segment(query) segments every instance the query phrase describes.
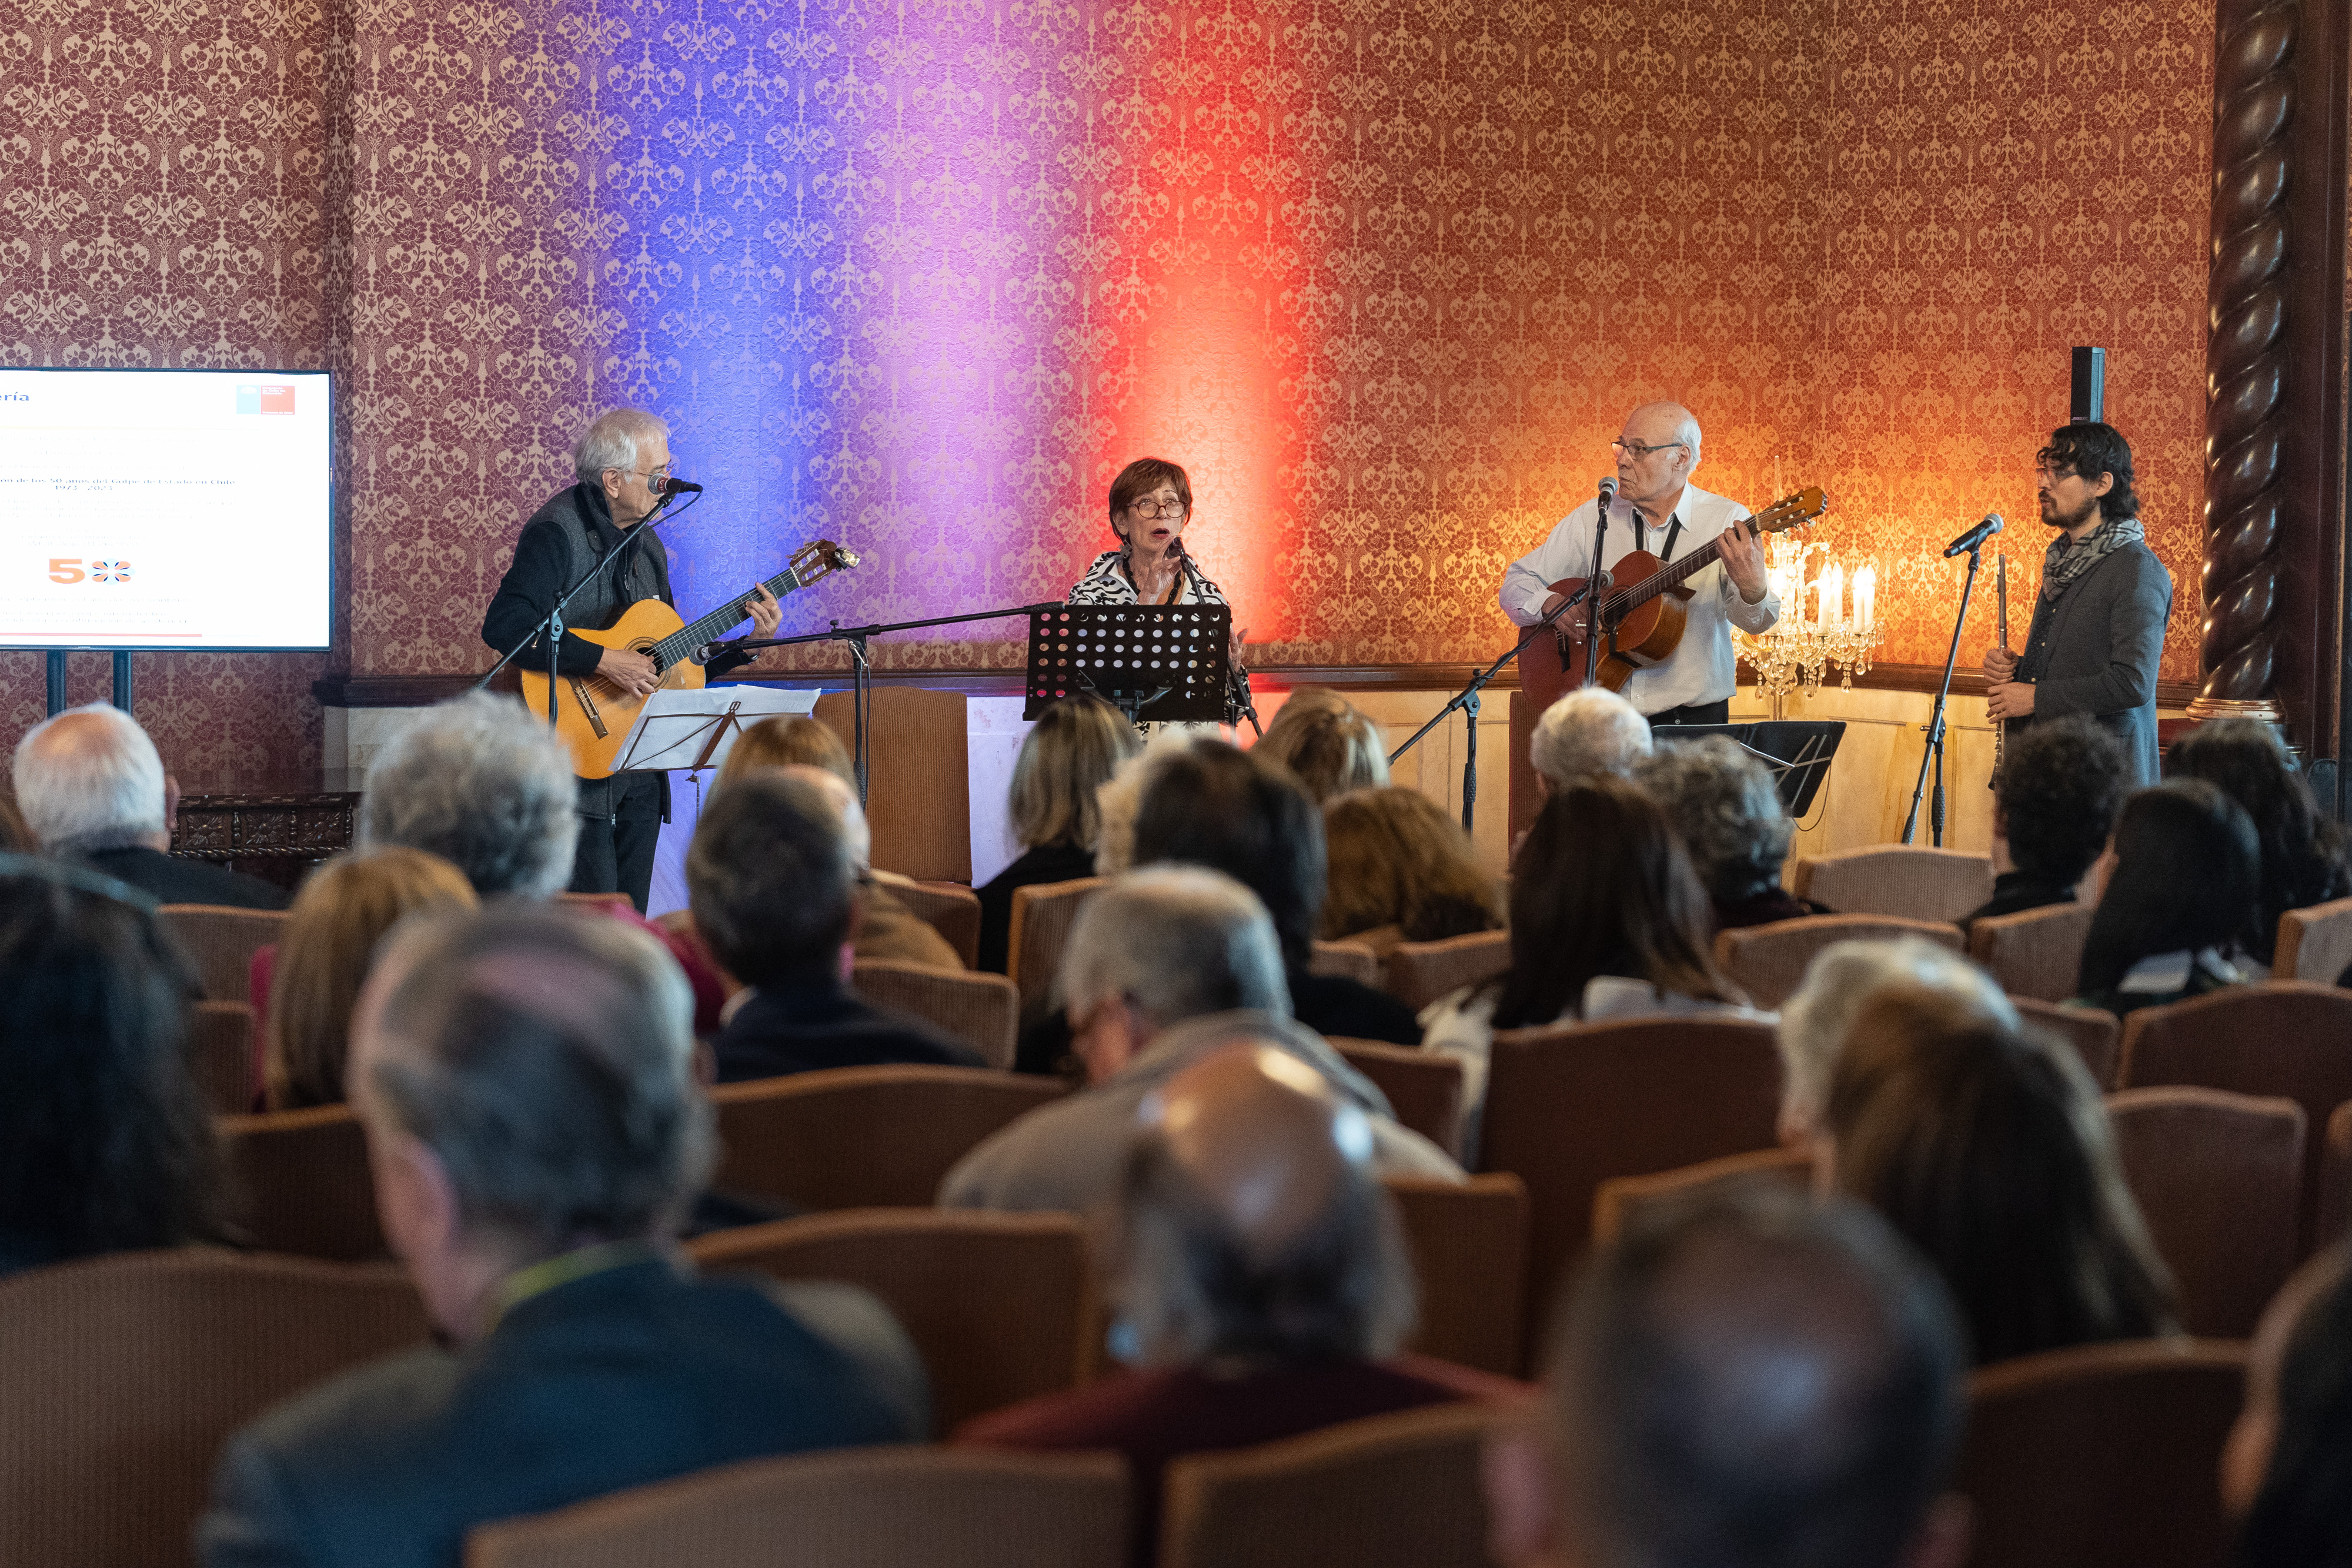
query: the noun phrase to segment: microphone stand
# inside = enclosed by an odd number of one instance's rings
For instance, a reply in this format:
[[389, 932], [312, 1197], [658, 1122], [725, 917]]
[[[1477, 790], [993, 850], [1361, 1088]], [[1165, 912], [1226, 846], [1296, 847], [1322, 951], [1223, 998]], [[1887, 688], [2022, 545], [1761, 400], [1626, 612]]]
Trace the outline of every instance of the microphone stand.
[[1045, 601], [1005, 609], [843, 629], [837, 622], [823, 632], [768, 639], [746, 639], [733, 645], [744, 652], [830, 641], [845, 643], [852, 657], [854, 760], [861, 806], [867, 799], [869, 775], [866, 713], [871, 691], [867, 642], [871, 637], [894, 632], [1026, 615], [1063, 609], [1062, 601]]
[[1937, 771], [1930, 825], [1936, 848], [1943, 845], [1945, 820], [1944, 754], [1947, 703], [1953, 677], [1958, 643], [1978, 571], [1984, 540], [1969, 549], [1969, 568], [1942, 680], [1927, 728], [1927, 738], [1901, 841], [1908, 846], [1915, 839], [1922, 797], [1927, 788], [1927, 777], [1931, 759]]
[[[469, 691], [480, 691], [534, 641], [544, 633], [548, 643], [549, 706], [547, 717], [551, 728], [556, 725], [558, 702], [558, 667], [565, 607], [584, 589], [616, 560], [628, 554], [639, 538], [672, 518], [661, 515], [676, 493], [667, 491], [654, 509], [627, 531], [627, 537], [559, 596], [546, 618], [478, 679]], [[679, 508], [680, 515], [693, 504]]]
[[1503, 666], [1517, 657], [1538, 634], [1551, 630], [1557, 618], [1591, 595], [1597, 586], [1606, 591], [1607, 573], [1601, 573], [1530, 625], [1514, 646], [1472, 679], [1451, 701], [1387, 758], [1391, 767], [1457, 709], [1465, 712], [1467, 720], [1462, 818], [1465, 833], [1473, 830], [1476, 788], [1476, 727], [1480, 707], [1480, 693]]

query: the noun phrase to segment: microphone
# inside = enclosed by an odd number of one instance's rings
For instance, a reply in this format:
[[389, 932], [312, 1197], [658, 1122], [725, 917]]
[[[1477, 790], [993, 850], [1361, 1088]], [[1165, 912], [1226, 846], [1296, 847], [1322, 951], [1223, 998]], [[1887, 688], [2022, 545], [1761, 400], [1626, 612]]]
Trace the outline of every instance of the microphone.
[[1951, 543], [1943, 553], [1944, 558], [1948, 559], [1964, 552], [1973, 551], [1981, 546], [1988, 538], [2002, 530], [2005, 525], [2000, 515], [1996, 512], [1989, 514], [1976, 525]]
[[1604, 514], [1613, 503], [1619, 487], [1615, 477], [1610, 476], [1600, 479], [1598, 490], [1599, 509]]
[[704, 493], [704, 486], [698, 483], [672, 476], [666, 480], [659, 493], [664, 497], [682, 495]]

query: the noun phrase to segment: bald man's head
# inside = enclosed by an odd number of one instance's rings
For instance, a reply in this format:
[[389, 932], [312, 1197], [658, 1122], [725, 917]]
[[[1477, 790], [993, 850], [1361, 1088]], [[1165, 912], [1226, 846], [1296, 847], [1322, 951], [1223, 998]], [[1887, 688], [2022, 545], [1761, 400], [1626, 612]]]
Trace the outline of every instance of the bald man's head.
[[1393, 1353], [1412, 1326], [1414, 1306], [1410, 1268], [1388, 1198], [1370, 1170], [1371, 1131], [1362, 1111], [1335, 1097], [1326, 1080], [1285, 1052], [1244, 1038], [1178, 1072], [1145, 1103], [1123, 1193], [1119, 1304], [1135, 1358], [1160, 1364], [1276, 1364], [1316, 1360], [1377, 1358]]
[[1660, 401], [1641, 404], [1626, 417], [1615, 451], [1621, 496], [1629, 503], [1652, 510], [1672, 506], [1701, 458], [1701, 429], [1691, 411], [1675, 402]]
[[167, 774], [152, 741], [131, 716], [109, 705], [95, 704], [65, 711], [31, 728], [19, 742], [13, 761], [13, 785], [26, 825], [43, 850], [52, 853], [79, 853], [137, 846], [167, 849]]
[[1792, 1189], [1756, 1187], [1664, 1214], [1590, 1264], [1563, 1307], [1550, 1373], [1561, 1530], [1591, 1546], [1591, 1562], [1654, 1568], [1894, 1568], [1915, 1541], [1946, 1478], [1960, 1427], [1965, 1363], [1954, 1312], [1933, 1274], [1872, 1213], [1848, 1203], [1815, 1207]]

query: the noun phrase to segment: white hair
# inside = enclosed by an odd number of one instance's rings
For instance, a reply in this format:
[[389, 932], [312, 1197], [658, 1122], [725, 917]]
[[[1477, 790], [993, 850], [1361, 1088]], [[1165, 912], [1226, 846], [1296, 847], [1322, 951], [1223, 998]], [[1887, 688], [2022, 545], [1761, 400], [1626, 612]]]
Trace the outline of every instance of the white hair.
[[552, 731], [515, 700], [475, 691], [429, 710], [381, 752], [370, 768], [359, 813], [361, 846], [404, 845], [435, 853], [458, 866], [483, 897], [511, 893], [528, 898], [549, 897], [570, 881], [579, 826], [572, 758]]
[[1775, 1034], [1784, 1067], [1782, 1129], [1811, 1131], [1820, 1127], [1829, 1086], [1847, 1032], [1864, 1005], [1882, 989], [1897, 983], [1925, 986], [1970, 1006], [1989, 1019], [2010, 1030], [2021, 1027], [2015, 1008], [1990, 976], [1954, 951], [1915, 936], [1890, 940], [1853, 940], [1832, 944], [1815, 956], [1797, 990], [1782, 1005]]
[[1638, 760], [1652, 753], [1654, 743], [1649, 724], [1626, 699], [1602, 686], [1595, 685], [1567, 693], [1543, 712], [1529, 742], [1531, 765], [1557, 789], [1596, 775], [1628, 776]]
[[1239, 1009], [1255, 1009], [1288, 1017], [1291, 1008], [1279, 940], [1266, 909], [1254, 893], [1231, 876], [1202, 867], [1162, 865], [1126, 873], [1086, 902], [1073, 925], [1058, 972], [1055, 991], [1057, 1001], [1081, 1019], [1106, 1001], [1124, 998], [1157, 1031], [1191, 1018]]
[[32, 835], [50, 853], [89, 852], [139, 844], [165, 831], [166, 769], [151, 737], [128, 713], [101, 702], [70, 709], [37, 725], [21, 738], [13, 758], [13, 783], [18, 807]]
[[649, 412], [634, 409], [614, 409], [599, 415], [583, 434], [573, 451], [576, 479], [593, 485], [601, 483], [601, 476], [606, 469], [635, 470], [639, 461], [640, 443], [669, 434], [666, 421]]

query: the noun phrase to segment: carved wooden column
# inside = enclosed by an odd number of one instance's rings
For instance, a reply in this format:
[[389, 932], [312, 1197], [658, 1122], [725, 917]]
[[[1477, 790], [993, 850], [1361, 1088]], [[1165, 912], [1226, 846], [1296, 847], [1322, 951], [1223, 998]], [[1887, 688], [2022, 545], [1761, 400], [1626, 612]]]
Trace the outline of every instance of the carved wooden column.
[[2332, 669], [2340, 639], [2341, 606], [2334, 601], [2341, 510], [2344, 204], [2342, 28], [2329, 0], [2218, 0], [2210, 294], [2201, 690], [2189, 710], [2197, 718], [2242, 712], [2287, 722], [2292, 737], [2315, 756], [2334, 756], [2337, 740]]

